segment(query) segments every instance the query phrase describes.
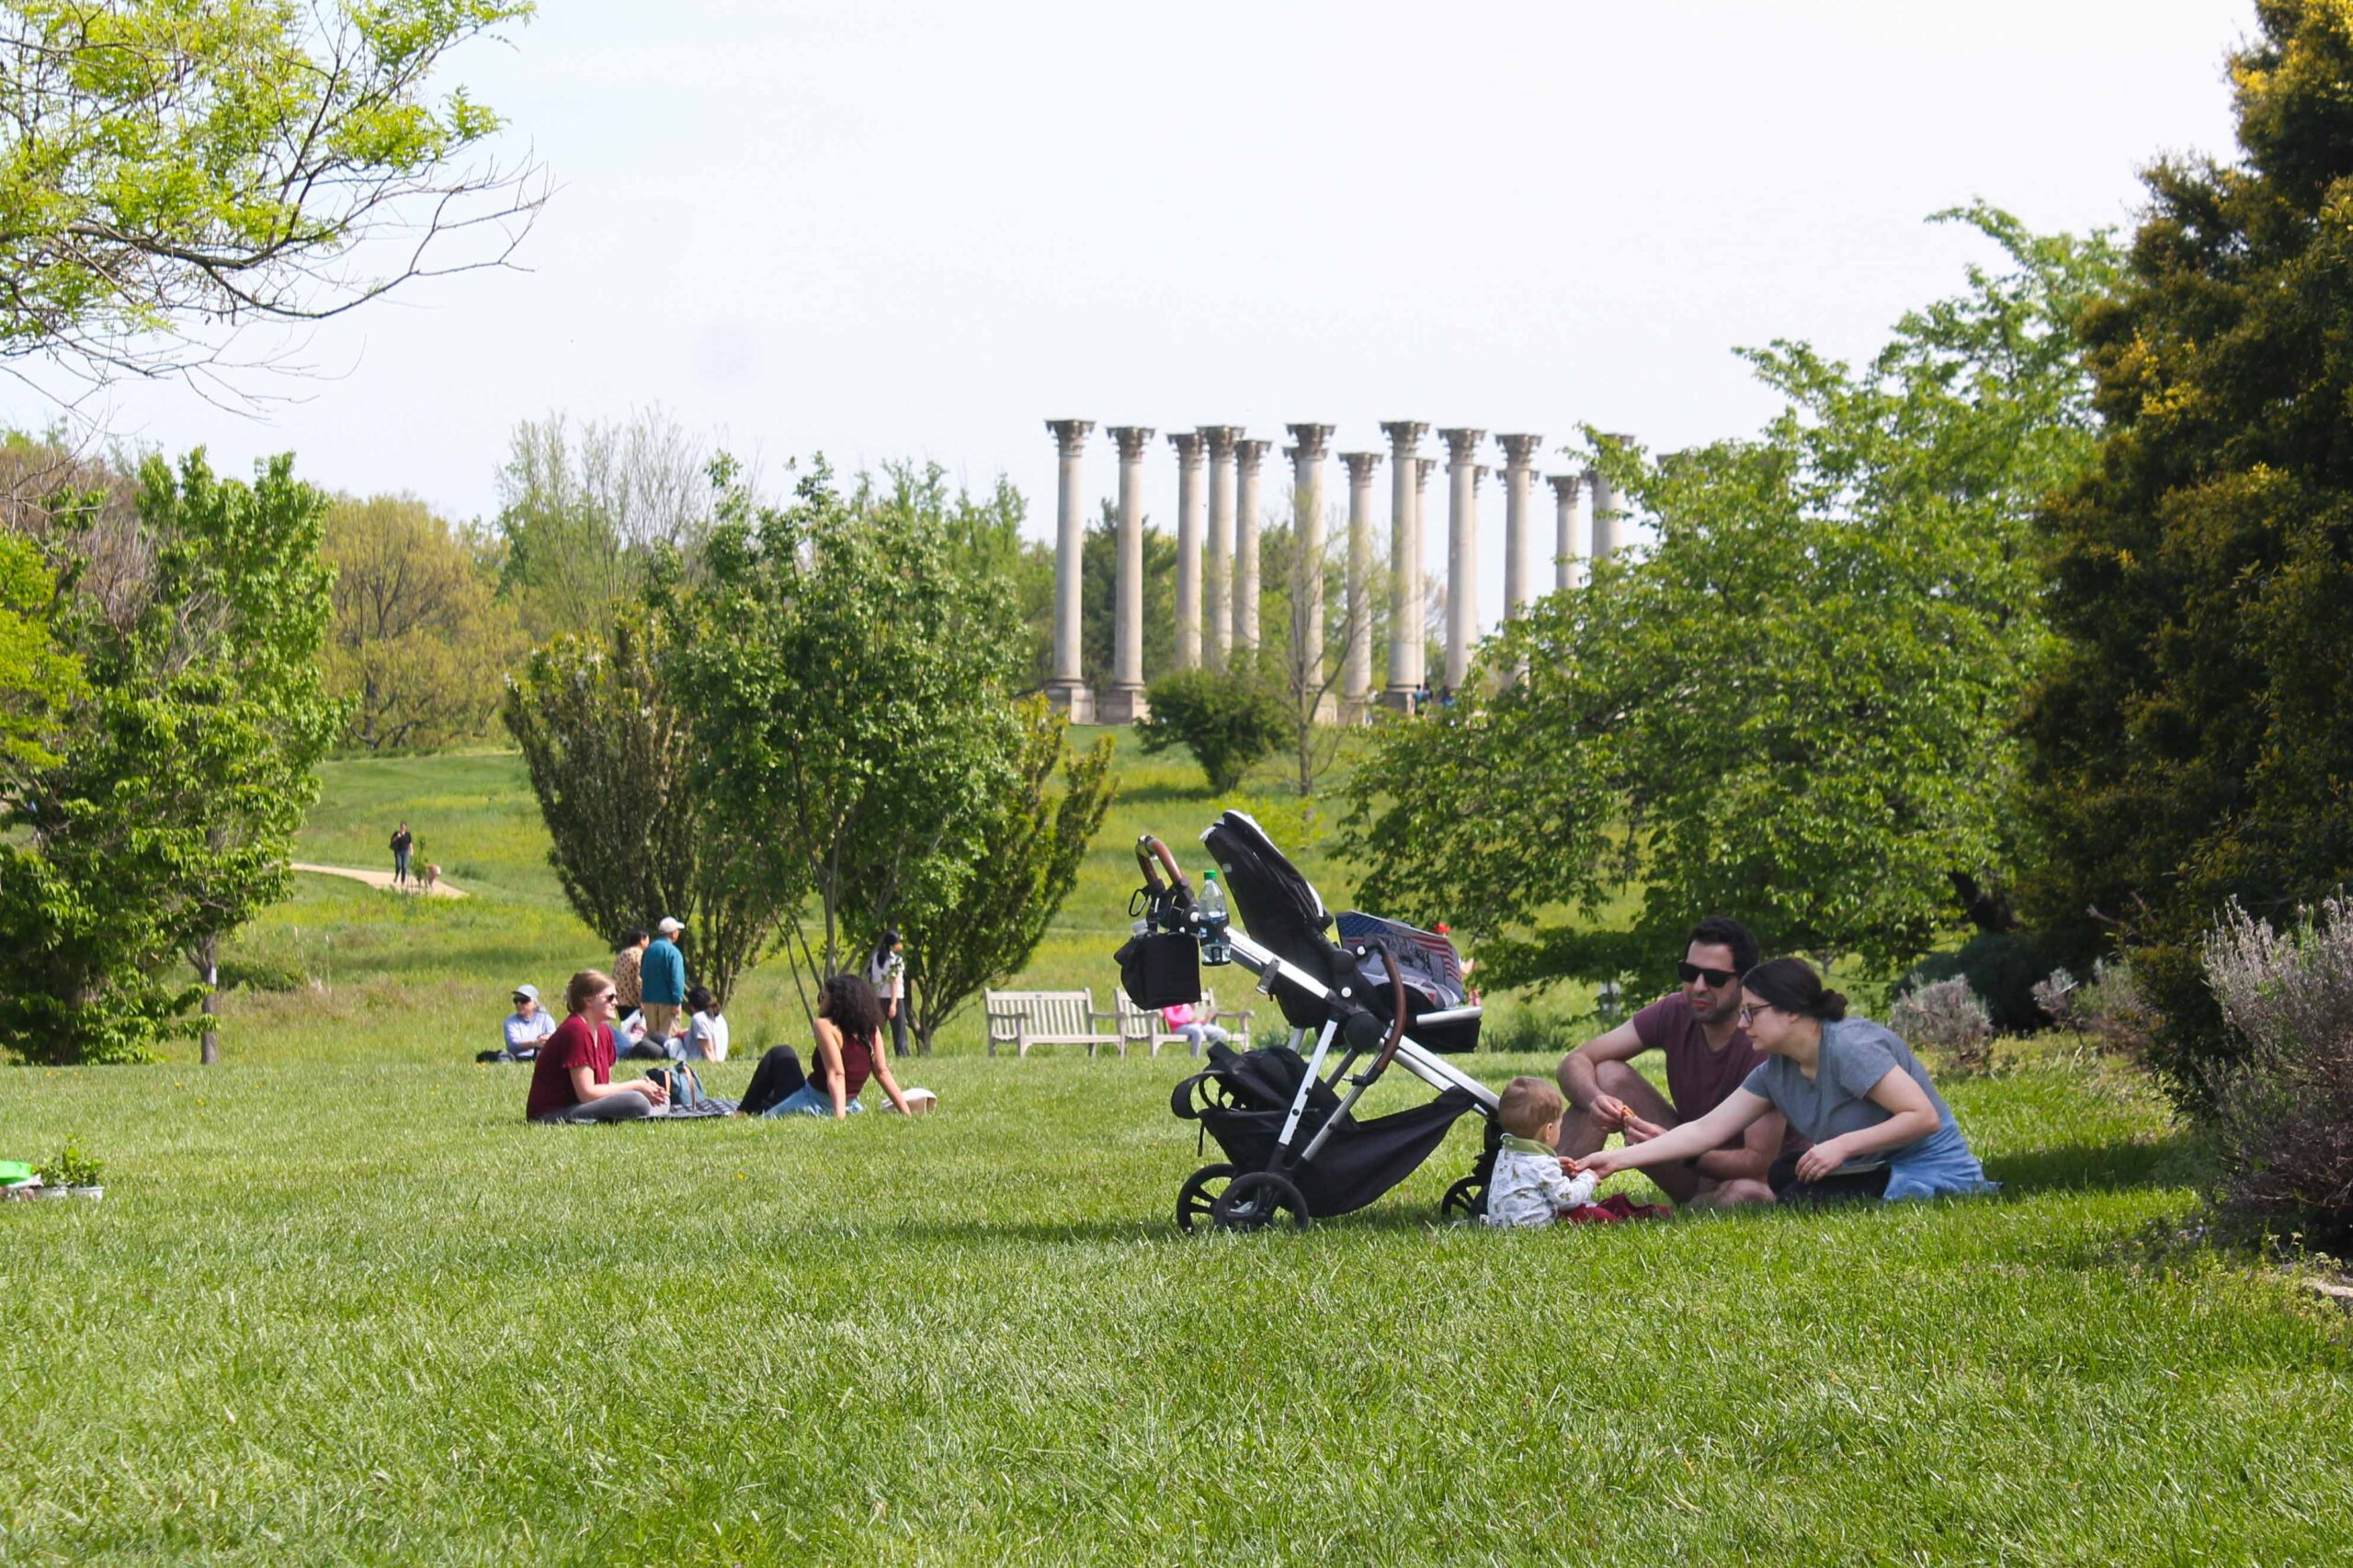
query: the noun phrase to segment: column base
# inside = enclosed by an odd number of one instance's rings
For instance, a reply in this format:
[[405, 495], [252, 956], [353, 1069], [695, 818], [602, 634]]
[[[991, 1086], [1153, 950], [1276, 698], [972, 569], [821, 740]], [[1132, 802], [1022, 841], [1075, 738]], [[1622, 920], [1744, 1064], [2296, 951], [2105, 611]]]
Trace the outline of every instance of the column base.
[[1358, 726], [1370, 722], [1375, 699], [1370, 693], [1342, 698], [1339, 708], [1340, 717], [1339, 721], [1343, 725]]
[[1143, 685], [1112, 685], [1101, 694], [1096, 704], [1096, 722], [1108, 725], [1128, 724], [1149, 720], [1150, 710]]
[[1415, 712], [1416, 688], [1404, 687], [1391, 687], [1383, 690], [1377, 699], [1379, 707], [1410, 715]]
[[1051, 705], [1066, 715], [1071, 722], [1078, 724], [1097, 723], [1095, 696], [1091, 688], [1080, 681], [1049, 681], [1043, 688]]

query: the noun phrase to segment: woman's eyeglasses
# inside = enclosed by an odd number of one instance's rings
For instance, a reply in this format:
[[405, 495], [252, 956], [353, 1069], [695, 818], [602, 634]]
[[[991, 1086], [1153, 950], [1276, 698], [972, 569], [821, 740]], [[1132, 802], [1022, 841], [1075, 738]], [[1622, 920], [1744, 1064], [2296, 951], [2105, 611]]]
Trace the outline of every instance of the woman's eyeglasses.
[[1770, 1010], [1769, 1005], [1760, 1004], [1743, 1005], [1737, 1009], [1735, 1016], [1739, 1024], [1744, 1027], [1747, 1026], [1757, 1014]]
[[1735, 971], [1699, 966], [1685, 960], [1677, 964], [1677, 976], [1685, 984], [1703, 979], [1710, 988], [1720, 989], [1733, 983], [1737, 977]]

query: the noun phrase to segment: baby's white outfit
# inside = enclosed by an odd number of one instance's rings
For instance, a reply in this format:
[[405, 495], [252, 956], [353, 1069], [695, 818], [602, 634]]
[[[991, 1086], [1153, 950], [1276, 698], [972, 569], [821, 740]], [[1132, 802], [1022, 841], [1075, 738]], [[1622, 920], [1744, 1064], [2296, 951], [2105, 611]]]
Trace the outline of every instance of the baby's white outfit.
[[1487, 1188], [1485, 1222], [1495, 1227], [1537, 1228], [1552, 1225], [1561, 1211], [1590, 1202], [1598, 1179], [1589, 1173], [1571, 1177], [1561, 1169], [1559, 1152], [1537, 1141], [1507, 1134], [1502, 1141]]

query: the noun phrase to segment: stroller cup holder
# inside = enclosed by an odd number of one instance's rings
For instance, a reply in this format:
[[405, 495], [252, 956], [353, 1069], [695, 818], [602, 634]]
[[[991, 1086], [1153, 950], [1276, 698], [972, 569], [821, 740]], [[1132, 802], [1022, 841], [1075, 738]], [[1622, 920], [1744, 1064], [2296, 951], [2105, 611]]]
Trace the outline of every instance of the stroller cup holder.
[[[1472, 1172], [1449, 1187], [1442, 1211], [1449, 1217], [1479, 1218], [1500, 1136], [1495, 1094], [1442, 1059], [1449, 1052], [1475, 1048], [1480, 1012], [1444, 990], [1442, 971], [1459, 971], [1459, 960], [1443, 936], [1350, 914], [1368, 937], [1336, 943], [1321, 898], [1248, 815], [1230, 810], [1200, 835], [1219, 865], [1239, 930], [1216, 930], [1200, 914], [1173, 854], [1152, 835], [1141, 835], [1135, 847], [1143, 881], [1131, 905], [1139, 931], [1121, 959], [1124, 976], [1136, 943], [1181, 936], [1205, 949], [1216, 942], [1277, 1003], [1291, 1029], [1289, 1042], [1240, 1053], [1212, 1043], [1207, 1069], [1176, 1085], [1170, 1110], [1218, 1142], [1226, 1159], [1196, 1171], [1179, 1188], [1176, 1217], [1180, 1229], [1257, 1230], [1350, 1212], [1378, 1199], [1427, 1160], [1462, 1114], [1475, 1110], [1488, 1124]], [[1360, 1121], [1354, 1114], [1360, 1100], [1395, 1066], [1438, 1092], [1424, 1105]]]

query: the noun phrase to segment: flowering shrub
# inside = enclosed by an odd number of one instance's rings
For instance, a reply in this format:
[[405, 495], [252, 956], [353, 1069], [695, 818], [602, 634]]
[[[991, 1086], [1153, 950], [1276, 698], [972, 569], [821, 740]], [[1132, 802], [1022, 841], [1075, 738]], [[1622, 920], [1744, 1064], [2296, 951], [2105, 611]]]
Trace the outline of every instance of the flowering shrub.
[[2091, 1037], [2103, 1050], [2142, 1061], [2162, 1020], [2160, 1013], [2148, 999], [2130, 962], [2097, 960], [2090, 979], [2079, 981], [2063, 967], [2031, 987], [2034, 1002], [2055, 1026]]
[[1915, 1048], [1934, 1052], [1947, 1070], [1965, 1074], [1981, 1074], [1992, 1066], [1993, 1022], [1988, 1009], [1963, 977], [1957, 976], [1924, 986], [1897, 1000], [1891, 1008], [1888, 1024]]
[[2219, 1195], [2226, 1208], [2297, 1223], [2313, 1244], [2334, 1247], [2353, 1240], [2353, 903], [2340, 893], [2278, 932], [2233, 903], [2202, 945], [2203, 969], [2229, 1029], [2245, 1047], [2245, 1058], [2222, 1079], [2213, 1098]]

